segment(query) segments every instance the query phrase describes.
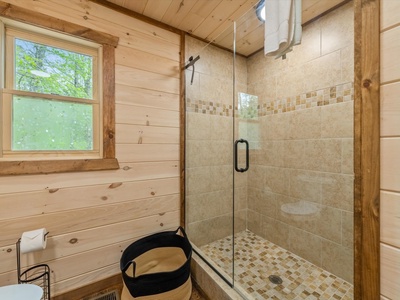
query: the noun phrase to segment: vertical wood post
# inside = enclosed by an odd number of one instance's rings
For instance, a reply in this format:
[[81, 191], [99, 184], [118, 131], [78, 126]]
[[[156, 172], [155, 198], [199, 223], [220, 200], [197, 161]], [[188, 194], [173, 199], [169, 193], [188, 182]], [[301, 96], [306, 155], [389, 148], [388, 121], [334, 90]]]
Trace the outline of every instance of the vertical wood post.
[[380, 130], [379, 126], [380, 116], [379, 90], [380, 86], [380, 34], [379, 29], [380, 23], [380, 0], [355, 0], [354, 4], [355, 14], [355, 48], [354, 119], [354, 168], [355, 172], [354, 195], [354, 226], [355, 230], [354, 241], [355, 245], [354, 262], [354, 291], [355, 299], [366, 300], [375, 300], [380, 298], [380, 253], [379, 202], [380, 178]]

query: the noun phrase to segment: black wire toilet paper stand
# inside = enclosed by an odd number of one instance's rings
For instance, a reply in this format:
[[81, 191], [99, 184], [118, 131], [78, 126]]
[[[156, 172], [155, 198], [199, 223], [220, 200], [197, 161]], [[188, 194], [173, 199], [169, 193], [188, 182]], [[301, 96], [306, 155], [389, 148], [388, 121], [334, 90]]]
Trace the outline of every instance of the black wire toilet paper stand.
[[43, 289], [43, 295], [41, 300], [51, 300], [50, 291], [50, 267], [46, 264], [40, 264], [30, 267], [22, 272], [21, 271], [21, 254], [20, 249], [21, 239], [18, 239], [16, 244], [17, 256], [17, 266], [18, 284], [33, 284], [37, 285]]

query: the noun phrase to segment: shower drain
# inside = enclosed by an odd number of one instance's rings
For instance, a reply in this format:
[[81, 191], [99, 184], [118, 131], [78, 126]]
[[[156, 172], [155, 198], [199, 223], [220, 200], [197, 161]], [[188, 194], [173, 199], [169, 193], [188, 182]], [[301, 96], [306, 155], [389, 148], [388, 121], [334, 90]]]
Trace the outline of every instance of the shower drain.
[[271, 275], [268, 277], [271, 283], [275, 284], [279, 285], [277, 284], [282, 284], [283, 280], [277, 275]]

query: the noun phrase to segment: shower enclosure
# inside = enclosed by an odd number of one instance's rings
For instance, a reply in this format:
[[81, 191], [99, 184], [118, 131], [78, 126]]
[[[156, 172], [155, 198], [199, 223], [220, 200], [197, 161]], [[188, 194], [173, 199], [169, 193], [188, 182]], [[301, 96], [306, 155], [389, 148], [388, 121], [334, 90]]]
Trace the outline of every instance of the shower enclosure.
[[350, 2], [303, 28], [302, 44], [298, 46], [283, 59], [265, 57], [262, 51], [246, 57], [240, 54], [241, 47], [250, 41], [241, 39], [240, 33], [254, 13], [250, 11], [234, 23], [233, 27], [217, 36], [216, 41], [225, 43], [227, 50], [186, 36], [186, 58], [200, 56], [195, 63], [186, 69], [186, 88], [186, 228], [196, 252], [227, 282], [248, 299], [297, 299], [310, 295], [322, 299], [353, 299], [353, 55], [353, 8]]

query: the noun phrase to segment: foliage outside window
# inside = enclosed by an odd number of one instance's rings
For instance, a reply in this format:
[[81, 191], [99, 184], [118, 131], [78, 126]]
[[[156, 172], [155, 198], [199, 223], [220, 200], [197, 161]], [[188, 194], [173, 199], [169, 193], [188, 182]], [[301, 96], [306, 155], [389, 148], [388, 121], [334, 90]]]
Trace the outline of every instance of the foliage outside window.
[[3, 94], [3, 100], [6, 104], [4, 114], [11, 115], [11, 125], [3, 124], [3, 131], [9, 131], [4, 134], [3, 147], [3, 158], [16, 154], [21, 155], [28, 152], [30, 156], [42, 156], [44, 151], [49, 156], [75, 156], [74, 151], [80, 151], [78, 156], [89, 157], [100, 157], [99, 138], [99, 125], [94, 121], [99, 120], [99, 102], [97, 90], [98, 84], [97, 76], [99, 46], [92, 48], [36, 34], [28, 33], [17, 29], [6, 27], [6, 88]]
[[[69, 35], [5, 19], [0, 19], [0, 49], [2, 49], [3, 68], [0, 72], [1, 94], [0, 137], [0, 175], [27, 174], [114, 169], [118, 168], [118, 163], [115, 158], [114, 121], [114, 48], [118, 41], [115, 37], [88, 29], [81, 30], [91, 39], [75, 38], [69, 28], [76, 30], [76, 26], [65, 22], [62, 27]], [[33, 13], [32, 19], [38, 20], [43, 28], [43, 23], [60, 28], [56, 23], [60, 21], [51, 17], [43, 19]], [[13, 7], [16, 14], [19, 9]], [[104, 80], [103, 75], [109, 80]]]
[[250, 149], [260, 149], [260, 133], [258, 115], [258, 96], [253, 95], [245, 93], [239, 93], [238, 98], [238, 102], [239, 132], [239, 136], [248, 140]]

